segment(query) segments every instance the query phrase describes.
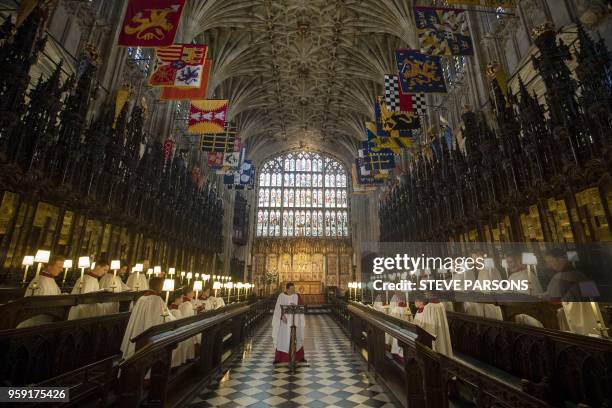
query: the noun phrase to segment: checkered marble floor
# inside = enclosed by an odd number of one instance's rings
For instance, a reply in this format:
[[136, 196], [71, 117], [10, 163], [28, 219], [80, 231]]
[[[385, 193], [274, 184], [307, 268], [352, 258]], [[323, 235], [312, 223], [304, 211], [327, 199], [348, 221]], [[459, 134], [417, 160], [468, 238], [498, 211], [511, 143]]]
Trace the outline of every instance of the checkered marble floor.
[[265, 325], [245, 347], [242, 358], [236, 359], [232, 367], [225, 371], [224, 375], [193, 398], [188, 407], [248, 407], [252, 408], [269, 407], [377, 407], [391, 408], [396, 406], [378, 385], [366, 373], [361, 357], [351, 352], [349, 341], [342, 331], [328, 315], [306, 315], [305, 352], [308, 367], [300, 367], [294, 375], [290, 375], [287, 367], [274, 367], [273, 363], [274, 352], [271, 339], [271, 325], [268, 320]]

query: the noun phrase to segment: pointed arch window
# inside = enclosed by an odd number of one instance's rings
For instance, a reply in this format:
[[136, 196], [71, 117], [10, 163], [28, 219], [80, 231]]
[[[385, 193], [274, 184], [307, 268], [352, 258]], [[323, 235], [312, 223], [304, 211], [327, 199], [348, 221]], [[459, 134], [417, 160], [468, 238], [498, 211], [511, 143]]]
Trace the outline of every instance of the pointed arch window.
[[348, 220], [349, 215], [347, 171], [341, 163], [332, 157], [314, 152], [296, 151], [277, 156], [265, 162], [259, 175], [257, 220], [256, 235], [264, 237], [291, 237], [295, 236], [310, 237], [345, 237], [349, 235]]

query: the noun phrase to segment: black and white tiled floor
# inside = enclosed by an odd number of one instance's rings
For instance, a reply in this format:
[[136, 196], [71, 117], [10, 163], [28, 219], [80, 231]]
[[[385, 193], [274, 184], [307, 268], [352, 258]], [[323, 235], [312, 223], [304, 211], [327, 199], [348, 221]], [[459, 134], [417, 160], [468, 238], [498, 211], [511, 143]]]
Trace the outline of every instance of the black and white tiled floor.
[[306, 315], [305, 351], [308, 367], [300, 367], [294, 375], [290, 375], [287, 367], [274, 367], [272, 363], [274, 355], [271, 337], [271, 325], [269, 320], [245, 348], [242, 359], [237, 359], [232, 367], [224, 373], [223, 377], [211, 384], [194, 398], [187, 407], [193, 408], [200, 407], [248, 407], [252, 408], [271, 407], [377, 407], [391, 408], [395, 406], [383, 390], [366, 374], [360, 356], [352, 353], [349, 341], [342, 331], [328, 315]]

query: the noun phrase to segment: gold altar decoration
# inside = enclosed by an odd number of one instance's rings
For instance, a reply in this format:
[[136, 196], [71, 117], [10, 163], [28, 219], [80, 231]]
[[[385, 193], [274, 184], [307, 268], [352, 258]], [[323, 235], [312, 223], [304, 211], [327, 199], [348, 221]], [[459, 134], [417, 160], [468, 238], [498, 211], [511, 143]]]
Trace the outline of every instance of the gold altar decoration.
[[611, 241], [612, 237], [601, 198], [599, 189], [595, 187], [581, 191], [575, 194], [576, 201], [578, 208], [578, 213], [583, 226], [584, 233], [592, 240], [599, 241]]
[[278, 274], [277, 281], [271, 285], [271, 290], [275, 290], [285, 283], [291, 281], [298, 285], [298, 282], [308, 282], [303, 288], [309, 292], [299, 292], [303, 294], [318, 295], [323, 292], [313, 292], [314, 285], [337, 286], [346, 287], [352, 276], [352, 256], [353, 252], [350, 239], [326, 238], [256, 238], [253, 244], [253, 278], [256, 283], [268, 273]]

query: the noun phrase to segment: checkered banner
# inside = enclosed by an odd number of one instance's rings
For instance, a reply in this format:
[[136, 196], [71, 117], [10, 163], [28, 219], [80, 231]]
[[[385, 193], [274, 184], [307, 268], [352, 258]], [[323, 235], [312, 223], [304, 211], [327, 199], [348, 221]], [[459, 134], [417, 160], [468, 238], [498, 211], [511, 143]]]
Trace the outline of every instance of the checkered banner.
[[389, 112], [414, 112], [420, 116], [425, 115], [426, 111], [426, 106], [425, 95], [422, 93], [403, 93], [400, 91], [399, 80], [399, 76], [395, 75], [387, 74], [384, 77], [384, 100]]

